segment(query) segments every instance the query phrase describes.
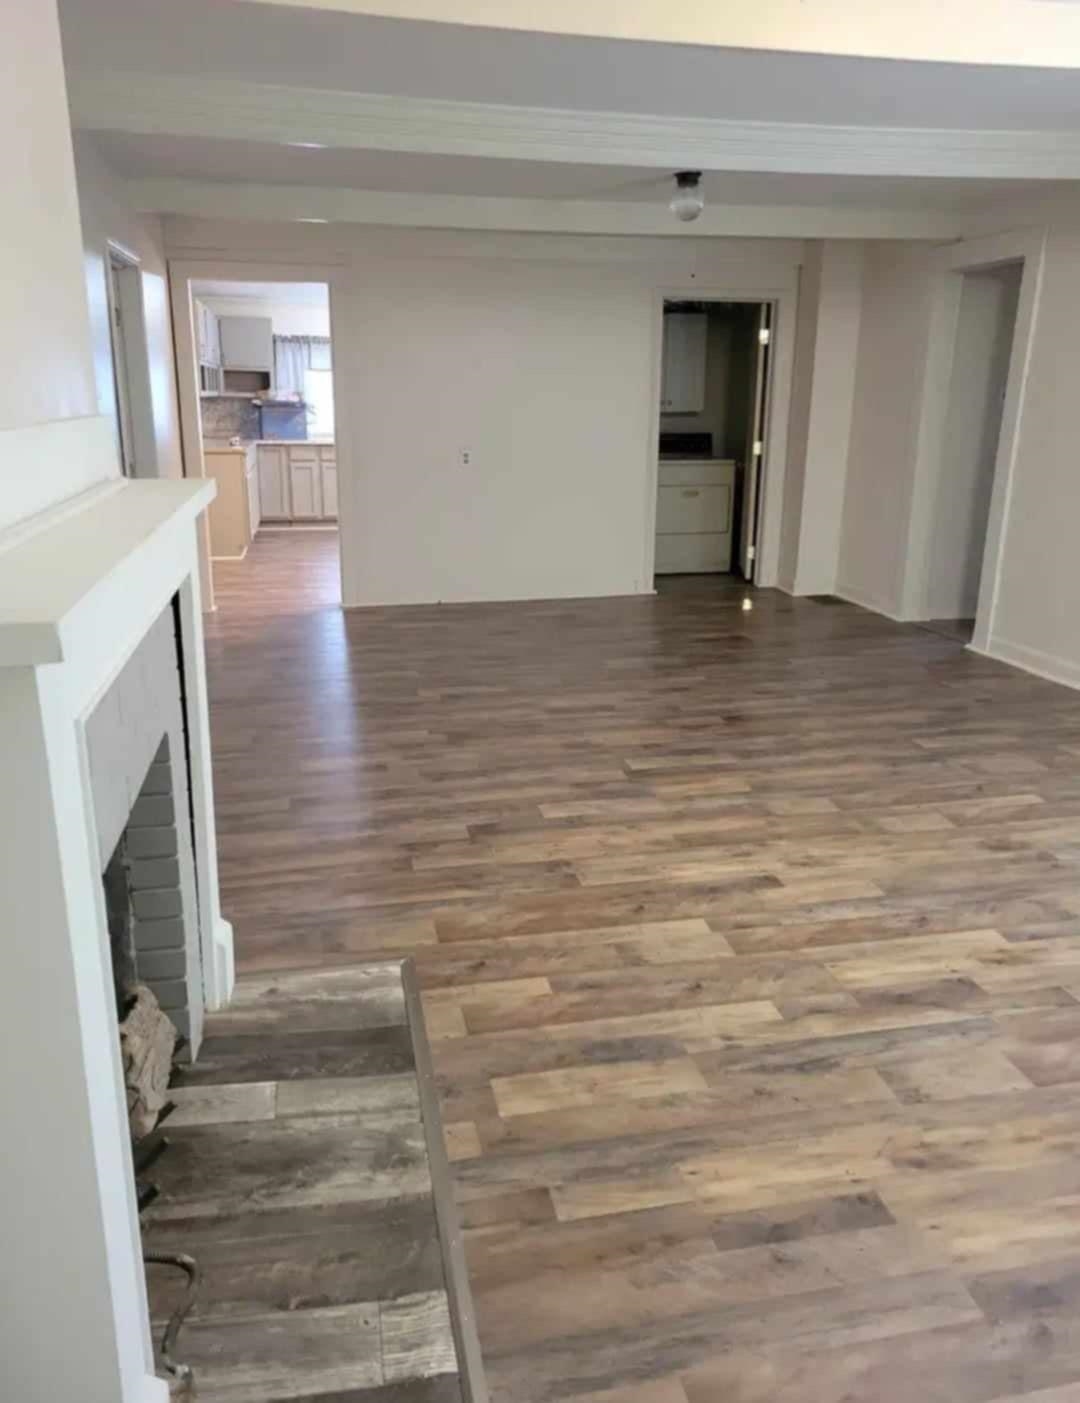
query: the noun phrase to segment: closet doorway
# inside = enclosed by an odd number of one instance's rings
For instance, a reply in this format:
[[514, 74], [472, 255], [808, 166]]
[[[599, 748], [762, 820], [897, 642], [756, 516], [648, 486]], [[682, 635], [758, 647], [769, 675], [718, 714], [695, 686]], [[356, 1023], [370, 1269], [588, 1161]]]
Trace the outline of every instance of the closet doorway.
[[728, 574], [752, 582], [757, 574], [762, 513], [762, 486], [766, 455], [774, 304], [770, 301], [667, 298], [663, 303], [654, 575]]
[[1019, 260], [957, 274], [961, 285], [940, 468], [934, 490], [923, 610], [929, 628], [966, 643], [972, 640], [980, 594], [1003, 413], [1014, 342], [1023, 265]]

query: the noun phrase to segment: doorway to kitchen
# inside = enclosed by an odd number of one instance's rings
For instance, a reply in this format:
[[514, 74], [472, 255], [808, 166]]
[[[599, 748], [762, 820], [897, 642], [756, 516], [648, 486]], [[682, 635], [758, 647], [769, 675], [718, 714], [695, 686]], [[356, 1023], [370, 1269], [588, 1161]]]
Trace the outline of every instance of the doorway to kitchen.
[[762, 489], [766, 455], [774, 306], [771, 301], [665, 298], [663, 306], [654, 573], [658, 578], [676, 575], [731, 575], [752, 583], [757, 578], [763, 511]]
[[[328, 556], [333, 555], [334, 603], [340, 603], [339, 508], [337, 429], [329, 285], [319, 281], [262, 281], [196, 276], [189, 283], [198, 449], [204, 474], [217, 480], [218, 493], [208, 512], [210, 564], [218, 584], [224, 571], [257, 570], [265, 557], [276, 573], [292, 551], [301, 564], [317, 557], [321, 581], [328, 579]], [[323, 539], [315, 552], [299, 538], [315, 531]], [[316, 593], [325, 604], [325, 588]]]

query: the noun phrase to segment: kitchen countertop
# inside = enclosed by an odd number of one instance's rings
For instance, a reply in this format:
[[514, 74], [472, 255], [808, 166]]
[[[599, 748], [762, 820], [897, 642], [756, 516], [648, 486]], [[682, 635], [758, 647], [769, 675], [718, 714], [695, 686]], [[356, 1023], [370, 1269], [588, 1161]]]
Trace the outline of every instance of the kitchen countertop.
[[204, 450], [217, 452], [226, 451], [244, 452], [250, 446], [335, 446], [336, 442], [334, 438], [321, 437], [317, 438], [295, 439], [245, 439], [239, 444], [234, 444], [227, 440], [204, 439], [203, 444]]

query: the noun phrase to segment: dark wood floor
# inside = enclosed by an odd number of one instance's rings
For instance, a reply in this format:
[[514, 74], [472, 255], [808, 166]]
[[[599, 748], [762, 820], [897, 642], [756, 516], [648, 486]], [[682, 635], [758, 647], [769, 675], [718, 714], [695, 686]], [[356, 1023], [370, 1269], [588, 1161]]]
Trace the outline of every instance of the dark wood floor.
[[325, 605], [327, 538], [260, 537], [245, 563], [220, 569], [220, 613], [208, 628], [224, 908], [236, 925], [241, 970], [340, 965], [412, 952], [423, 982], [490, 1387], [497, 1403], [603, 1398], [604, 1403], [990, 1403], [1077, 1403], [1080, 1380], [1080, 697], [979, 657], [948, 639], [846, 606], [743, 591], [724, 581], [666, 585], [657, 598], [342, 612]]

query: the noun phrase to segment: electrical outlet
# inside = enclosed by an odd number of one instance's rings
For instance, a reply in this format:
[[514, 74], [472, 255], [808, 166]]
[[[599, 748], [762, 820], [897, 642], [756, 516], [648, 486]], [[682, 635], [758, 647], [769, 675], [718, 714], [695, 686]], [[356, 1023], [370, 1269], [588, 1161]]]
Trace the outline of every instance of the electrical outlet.
[[471, 463], [471, 449], [463, 447], [459, 451], [459, 461], [461, 466], [469, 466]]

